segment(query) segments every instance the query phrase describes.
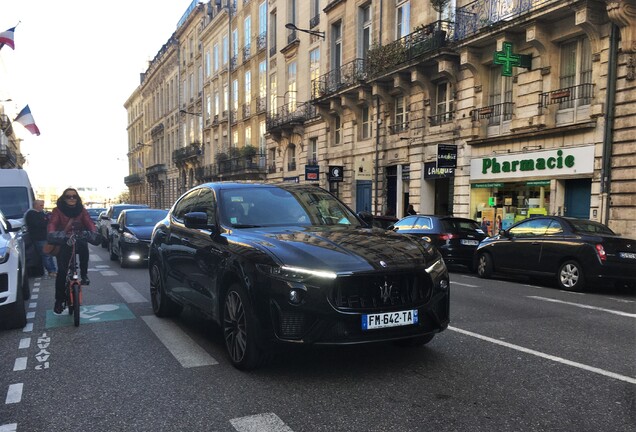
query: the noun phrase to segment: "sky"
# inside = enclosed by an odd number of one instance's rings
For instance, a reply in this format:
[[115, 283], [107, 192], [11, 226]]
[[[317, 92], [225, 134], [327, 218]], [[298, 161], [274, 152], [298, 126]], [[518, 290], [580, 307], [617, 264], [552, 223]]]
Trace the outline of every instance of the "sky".
[[124, 178], [128, 174], [127, 143], [127, 115], [124, 104], [140, 83], [140, 75], [176, 29], [177, 24], [193, 0], [110, 0], [101, 2], [81, 0], [0, 0], [0, 32], [15, 26], [15, 51], [4, 45], [0, 50], [0, 101], [4, 100], [5, 113], [13, 120], [24, 106], [28, 104], [41, 135], [33, 135], [18, 123], [12, 124], [16, 135], [23, 139], [21, 149], [27, 160], [25, 167], [33, 185], [64, 187], [92, 187], [117, 191], [125, 190]]

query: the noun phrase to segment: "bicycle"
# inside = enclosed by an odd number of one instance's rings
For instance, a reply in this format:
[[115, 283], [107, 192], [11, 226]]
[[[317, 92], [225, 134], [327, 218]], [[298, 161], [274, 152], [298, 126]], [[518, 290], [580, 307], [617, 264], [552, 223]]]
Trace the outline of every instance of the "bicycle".
[[101, 237], [96, 233], [88, 231], [76, 231], [74, 230], [66, 237], [64, 242], [71, 247], [71, 253], [67, 267], [65, 287], [65, 305], [68, 309], [68, 313], [73, 316], [74, 325], [77, 327], [80, 323], [80, 307], [82, 303], [82, 287], [76, 249], [76, 244], [78, 240], [85, 240], [94, 245], [101, 244]]

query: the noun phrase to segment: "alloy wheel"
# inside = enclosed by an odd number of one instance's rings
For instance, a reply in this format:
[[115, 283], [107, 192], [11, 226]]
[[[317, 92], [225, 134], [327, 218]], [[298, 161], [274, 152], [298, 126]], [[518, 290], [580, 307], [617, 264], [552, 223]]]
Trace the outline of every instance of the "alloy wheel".
[[224, 318], [223, 329], [226, 345], [230, 356], [236, 364], [242, 361], [247, 349], [247, 325], [245, 311], [240, 295], [235, 291], [230, 291], [226, 297], [224, 309]]

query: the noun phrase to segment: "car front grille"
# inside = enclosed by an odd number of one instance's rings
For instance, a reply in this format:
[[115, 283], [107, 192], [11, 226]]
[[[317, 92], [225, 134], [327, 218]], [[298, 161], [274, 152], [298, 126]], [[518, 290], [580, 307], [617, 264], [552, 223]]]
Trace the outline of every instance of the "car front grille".
[[347, 277], [339, 277], [330, 294], [330, 301], [336, 309], [343, 311], [371, 311], [396, 307], [414, 307], [426, 303], [430, 298], [432, 291], [432, 282], [426, 273], [385, 273], [384, 274], [358, 275]]

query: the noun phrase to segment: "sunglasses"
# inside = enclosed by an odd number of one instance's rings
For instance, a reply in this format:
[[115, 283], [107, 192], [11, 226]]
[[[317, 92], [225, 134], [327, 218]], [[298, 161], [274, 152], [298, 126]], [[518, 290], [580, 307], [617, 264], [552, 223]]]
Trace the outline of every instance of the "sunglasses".
[[76, 195], [64, 195], [64, 198], [67, 199], [72, 199], [77, 200], [78, 198], [78, 196]]

